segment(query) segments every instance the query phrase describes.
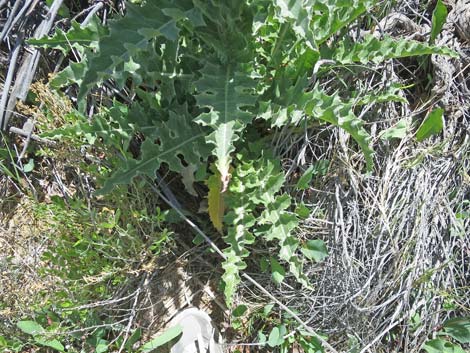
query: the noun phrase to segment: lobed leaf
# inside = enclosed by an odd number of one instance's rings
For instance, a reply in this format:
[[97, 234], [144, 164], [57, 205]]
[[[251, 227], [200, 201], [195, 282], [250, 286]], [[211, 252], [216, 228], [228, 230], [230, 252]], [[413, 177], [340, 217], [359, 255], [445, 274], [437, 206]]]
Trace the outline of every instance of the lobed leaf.
[[318, 0], [309, 2], [313, 4], [313, 12], [311, 29], [317, 43], [317, 45], [321, 45], [333, 35], [350, 24], [367, 11], [370, 7], [377, 2], [373, 0], [355, 0], [351, 1], [343, 0]]
[[364, 122], [355, 116], [352, 109], [352, 103], [348, 102], [344, 102], [336, 95], [328, 96], [316, 86], [311, 92], [306, 93], [302, 99], [306, 101], [304, 108], [306, 114], [310, 116], [327, 122], [343, 129], [349, 133], [359, 145], [364, 155], [368, 171], [372, 170], [373, 166], [373, 156], [374, 152], [371, 146], [371, 137], [363, 127]]
[[119, 19], [110, 21], [109, 28], [109, 35], [102, 37], [99, 42], [97, 53], [88, 57], [88, 67], [83, 78], [77, 100], [82, 101], [85, 96], [94, 85], [106, 78], [120, 75], [122, 70], [114, 70], [121, 64], [129, 63], [133, 56], [137, 55], [139, 51], [144, 50], [149, 46], [149, 41], [158, 37], [171, 41], [177, 41], [180, 30], [176, 25], [178, 21], [185, 20], [193, 21], [195, 26], [201, 25], [203, 22], [200, 16], [189, 1], [179, 1], [177, 5], [173, 3], [148, 1], [142, 6], [135, 5], [129, 2], [126, 6], [127, 12], [125, 16]]
[[71, 28], [66, 32], [59, 28], [56, 28], [54, 35], [37, 39], [33, 38], [27, 40], [26, 42], [31, 45], [51, 49], [56, 49], [61, 51], [65, 56], [73, 48], [78, 49], [82, 53], [85, 48], [91, 48], [96, 47], [101, 37], [105, 36], [108, 32], [106, 28], [104, 27], [95, 18], [86, 26], [82, 27], [78, 22], [74, 21], [71, 22]]
[[222, 64], [236, 64], [250, 62], [254, 56], [252, 50], [254, 42], [253, 33], [253, 7], [245, 0], [217, 1], [213, 1], [193, 0], [194, 6], [203, 14], [204, 24], [195, 33], [196, 37], [204, 44], [204, 52], [208, 49]]
[[171, 171], [182, 173], [185, 167], [183, 161], [188, 164], [194, 164], [199, 165], [206, 160], [209, 155], [209, 150], [203, 139], [207, 133], [204, 128], [197, 125], [192, 122], [192, 117], [186, 112], [186, 108], [182, 107], [178, 112], [170, 111], [168, 121], [156, 121], [152, 129], [153, 132], [147, 136], [141, 147], [141, 159], [127, 158], [119, 169], [105, 181], [103, 188], [96, 193], [103, 194], [109, 192], [114, 185], [119, 184], [126, 184], [130, 183], [132, 179], [138, 175], [147, 175], [153, 179], [157, 170], [162, 163], [166, 163]]
[[312, 19], [312, 14], [311, 10], [312, 6], [311, 1], [307, 1], [304, 5], [304, 1], [276, 0], [275, 4], [278, 10], [277, 12], [277, 16], [282, 22], [289, 21], [294, 31], [299, 37], [303, 39], [308, 46], [313, 49], [316, 48], [314, 34], [310, 28], [310, 23]]
[[246, 268], [246, 264], [242, 261], [238, 255], [231, 251], [224, 251], [226, 259], [222, 264], [222, 268], [225, 270], [222, 276], [222, 280], [224, 284], [224, 293], [226, 300], [227, 306], [231, 306], [233, 299], [233, 297], [236, 292], [237, 287], [241, 280], [240, 277], [239, 272], [245, 268]]
[[255, 87], [255, 81], [247, 74], [238, 70], [238, 68], [229, 64], [225, 65], [208, 62], [200, 72], [202, 77], [194, 83], [197, 89], [196, 99], [199, 106], [209, 108], [210, 112], [199, 115], [195, 121], [200, 124], [211, 127], [214, 131], [205, 138], [207, 142], [214, 145], [213, 155], [217, 156], [216, 166], [220, 173], [223, 184], [223, 192], [227, 187], [229, 179], [229, 170], [231, 159], [231, 154], [234, 150], [234, 142], [239, 139], [239, 135], [247, 124], [251, 122], [253, 115], [245, 109], [254, 106], [257, 97], [252, 94]]
[[360, 63], [365, 64], [369, 62], [379, 63], [389, 59], [423, 55], [437, 54], [446, 55], [453, 57], [458, 57], [458, 54], [449, 48], [442, 46], [435, 46], [411, 40], [401, 39], [395, 39], [389, 36], [385, 36], [382, 40], [371, 35], [367, 35], [362, 42], [356, 43], [349, 39], [344, 40], [338, 43], [336, 47], [331, 54], [324, 52], [326, 56], [330, 57], [339, 63], [344, 64]]

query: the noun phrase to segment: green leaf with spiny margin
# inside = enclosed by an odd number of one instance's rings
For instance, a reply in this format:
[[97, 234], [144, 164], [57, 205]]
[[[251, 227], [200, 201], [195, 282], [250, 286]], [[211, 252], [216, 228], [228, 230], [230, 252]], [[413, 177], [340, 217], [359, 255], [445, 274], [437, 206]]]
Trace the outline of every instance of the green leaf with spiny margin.
[[227, 306], [230, 307], [233, 301], [233, 297], [236, 291], [237, 287], [241, 280], [239, 275], [240, 271], [246, 268], [246, 264], [242, 261], [241, 261], [240, 257], [233, 252], [234, 251], [223, 251], [227, 259], [221, 264], [224, 271], [222, 278], [224, 285], [224, 293], [226, 300]]
[[303, 40], [312, 49], [316, 48], [336, 33], [347, 26], [368, 10], [376, 1], [355, 0], [351, 1], [325, 0], [276, 0], [276, 17], [282, 22], [289, 22], [297, 36]]
[[242, 259], [250, 254], [245, 247], [246, 245], [253, 244], [255, 238], [252, 233], [250, 228], [255, 224], [255, 218], [252, 213], [250, 206], [244, 207], [246, 206], [240, 204], [234, 207], [224, 218], [226, 224], [230, 224], [227, 230], [227, 234], [224, 238], [224, 241], [229, 245], [229, 249]]
[[253, 93], [255, 86], [255, 81], [247, 73], [238, 70], [237, 66], [217, 64], [209, 62], [200, 71], [202, 77], [194, 83], [197, 90], [196, 98], [198, 106], [209, 108], [210, 112], [200, 114], [195, 121], [200, 124], [211, 127], [213, 131], [206, 139], [207, 142], [214, 145], [213, 155], [217, 156], [216, 166], [220, 173], [223, 184], [222, 192], [226, 189], [230, 178], [229, 171], [231, 160], [231, 154], [234, 150], [234, 142], [239, 139], [239, 135], [247, 124], [251, 122], [253, 114], [246, 110], [249, 107], [253, 107], [256, 101], [256, 97]]
[[288, 211], [287, 208], [291, 206], [292, 200], [288, 194], [283, 194], [274, 197], [270, 203], [265, 205], [266, 209], [262, 213], [258, 223], [267, 226], [259, 229], [256, 236], [261, 236], [268, 241], [276, 240], [279, 245], [279, 258], [289, 264], [289, 270], [301, 284], [308, 288], [310, 287], [309, 281], [303, 272], [303, 266], [302, 262], [298, 257], [296, 252], [300, 244], [297, 238], [293, 236], [293, 231], [298, 225], [298, 220], [296, 214]]
[[[300, 77], [294, 83], [281, 74], [276, 79], [276, 83], [270, 88], [266, 97], [272, 98], [270, 102], [265, 100], [261, 102], [259, 111], [260, 111], [259, 117], [271, 121], [272, 126], [281, 126], [289, 122], [295, 124], [299, 122], [303, 116], [307, 116], [321, 120], [342, 128], [351, 135], [358, 144], [364, 154], [369, 172], [373, 167], [373, 150], [371, 146], [371, 138], [367, 132], [363, 127], [364, 122], [353, 114], [353, 107], [358, 101], [343, 102], [337, 94], [329, 95], [325, 94], [318, 86], [314, 87], [310, 92], [304, 92], [308, 87], [308, 81], [306, 76]], [[285, 116], [281, 118], [278, 114], [271, 113], [285, 110]], [[286, 92], [283, 94], [276, 95], [276, 92]]]
[[404, 87], [392, 83], [390, 86], [379, 92], [368, 93], [364, 94], [363, 91], [355, 100], [355, 106], [362, 105], [373, 104], [389, 102], [395, 102], [408, 103], [407, 99], [403, 95], [399, 95], [399, 93]]
[[55, 130], [41, 134], [42, 137], [51, 138], [58, 138], [67, 137], [71, 138], [78, 137], [86, 137], [88, 144], [94, 144], [97, 138], [100, 136], [102, 144], [113, 147], [125, 154], [133, 137], [137, 133], [141, 133], [146, 136], [150, 136], [155, 133], [156, 127], [155, 123], [144, 110], [140, 104], [135, 104], [129, 107], [116, 101], [110, 108], [103, 108], [101, 112], [95, 115], [90, 122], [87, 118], [79, 113], [75, 112], [79, 120], [73, 125], [67, 125]]
[[300, 38], [304, 39], [307, 45], [312, 49], [316, 49], [316, 44], [314, 40], [314, 35], [309, 26], [311, 21], [312, 16], [311, 9], [312, 1], [307, 1], [304, 5], [304, 1], [280, 0], [276, 0], [275, 4], [277, 8], [277, 16], [281, 22], [287, 21], [290, 22], [294, 31]]
[[307, 2], [312, 5], [312, 20], [311, 29], [318, 46], [325, 42], [333, 35], [350, 24], [367, 11], [372, 6], [376, 3], [376, 0], [316, 0]]
[[95, 48], [100, 38], [108, 34], [108, 29], [100, 24], [96, 17], [94, 17], [87, 26], [82, 27], [79, 23], [73, 20], [71, 23], [71, 28], [66, 32], [59, 28], [56, 29], [54, 35], [37, 39], [33, 38], [27, 40], [26, 42], [31, 45], [44, 48], [60, 50], [65, 55], [73, 48], [78, 49], [81, 54], [85, 48]]
[[325, 57], [331, 58], [339, 63], [344, 64], [360, 63], [365, 64], [369, 62], [379, 63], [389, 59], [423, 55], [437, 54], [446, 55], [453, 57], [458, 57], [458, 54], [449, 48], [442, 46], [433, 46], [428, 44], [410, 40], [400, 39], [395, 39], [389, 36], [379, 39], [371, 35], [367, 35], [362, 42], [356, 43], [349, 39], [343, 40], [336, 45], [330, 55], [326, 49], [323, 53]]
[[210, 150], [203, 139], [207, 134], [206, 129], [193, 123], [192, 118], [186, 111], [186, 105], [177, 111], [170, 111], [168, 121], [157, 121], [153, 129], [153, 133], [147, 136], [141, 147], [141, 159], [137, 159], [129, 158], [124, 161], [122, 166], [110, 177], [106, 180], [102, 189], [98, 190], [97, 194], [103, 194], [109, 192], [114, 185], [119, 184], [128, 184], [136, 175], [147, 175], [152, 178], [155, 177], [156, 170], [160, 167], [161, 163], [166, 163], [170, 170], [181, 173], [185, 167], [183, 160], [188, 164], [200, 165], [201, 163], [205, 162], [210, 153]]
[[[269, 230], [266, 230], [264, 236], [268, 241], [277, 240], [283, 243], [290, 235], [292, 230], [296, 228], [299, 223], [295, 214], [285, 211], [289, 207], [291, 206], [292, 200], [288, 194], [283, 194], [273, 198], [270, 203], [268, 203], [259, 220], [260, 224], [269, 224], [270, 226]], [[285, 250], [285, 256], [280, 256], [286, 258], [290, 258], [295, 251], [290, 247]]]
[[[180, 31], [177, 26], [177, 22], [185, 20], [193, 21], [195, 27], [204, 23], [198, 11], [194, 9], [191, 1], [178, 1], [178, 3], [148, 1], [142, 6], [126, 3], [126, 16], [109, 22], [109, 35], [100, 39], [97, 53], [88, 57], [89, 64], [82, 82], [78, 96], [80, 102], [93, 86], [105, 78], [113, 77], [117, 66], [129, 62], [139, 51], [147, 49], [150, 40], [160, 37], [170, 41], [177, 41]], [[119, 69], [115, 74], [120, 75]]]
[[236, 64], [250, 62], [253, 57], [253, 53], [252, 48], [254, 43], [253, 30], [253, 7], [245, 0], [217, 1], [193, 0], [196, 7], [203, 15], [205, 24], [198, 29], [195, 34], [214, 54], [222, 63], [227, 64], [231, 63]]
[[276, 75], [270, 88], [263, 94], [263, 99], [270, 99], [270, 101], [261, 101], [259, 104], [259, 118], [260, 118], [270, 121], [272, 127], [280, 127], [285, 125], [288, 123], [295, 125], [305, 116], [301, 107], [297, 106], [299, 98], [303, 96], [308, 84], [308, 82], [305, 75], [294, 82], [288, 77], [284, 70], [279, 70]]
[[310, 92], [305, 93], [301, 99], [299, 99], [299, 104], [303, 105], [305, 113], [310, 116], [327, 122], [343, 129], [351, 135], [360, 147], [364, 155], [367, 164], [367, 168], [370, 172], [373, 167], [373, 156], [374, 152], [371, 146], [371, 137], [363, 127], [364, 122], [353, 114], [352, 102], [344, 102], [336, 95], [327, 95], [317, 86]]
[[66, 68], [55, 75], [51, 78], [50, 84], [52, 88], [59, 89], [63, 87], [68, 85], [75, 84], [81, 85], [86, 72], [88, 68], [88, 61], [86, 56], [83, 60], [77, 63], [70, 63]]
[[[240, 154], [239, 158], [240, 164], [235, 168], [226, 199], [226, 204], [230, 210], [224, 218], [224, 222], [227, 226], [227, 236], [223, 239], [229, 246], [226, 250], [241, 264], [245, 264], [243, 259], [250, 256], [246, 246], [253, 243], [256, 238], [262, 238], [279, 246], [278, 258], [288, 264], [290, 272], [294, 275], [296, 279], [306, 287], [310, 287], [308, 281], [302, 270], [302, 261], [296, 254], [299, 244], [292, 231], [298, 226], [297, 215], [286, 210], [292, 206], [292, 200], [288, 194], [277, 195], [280, 191], [285, 181], [284, 176], [280, 169], [279, 161], [265, 157], [259, 157], [247, 163], [248, 157], [243, 158]], [[259, 216], [254, 216], [260, 209], [264, 209]], [[235, 271], [235, 267], [231, 267], [231, 271]]]

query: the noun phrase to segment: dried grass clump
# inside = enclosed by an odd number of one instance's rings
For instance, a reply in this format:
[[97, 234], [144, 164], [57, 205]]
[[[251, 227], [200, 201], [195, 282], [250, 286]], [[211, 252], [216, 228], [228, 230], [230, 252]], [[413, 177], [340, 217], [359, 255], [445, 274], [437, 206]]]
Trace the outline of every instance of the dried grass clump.
[[[347, 332], [355, 336], [374, 352], [385, 337], [391, 348], [401, 347], [405, 351], [411, 351], [421, 346], [427, 335], [435, 329], [450, 313], [445, 312], [446, 307], [453, 306], [457, 313], [468, 313], [470, 302], [468, 296], [470, 253], [469, 219], [458, 219], [456, 215], [462, 207], [470, 189], [463, 175], [470, 165], [467, 153], [469, 146], [467, 141], [460, 145], [448, 144], [446, 150], [455, 150], [452, 154], [443, 153], [437, 156], [427, 155], [419, 165], [409, 168], [406, 162], [419, 157], [422, 151], [411, 150], [404, 143], [384, 159], [378, 178], [366, 178], [356, 175], [357, 184], [351, 183], [349, 191], [340, 183], [334, 184], [334, 198], [336, 202], [330, 215], [333, 225], [328, 239], [331, 254], [318, 277], [317, 289], [309, 295], [311, 302], [304, 304], [317, 327], [332, 332]], [[421, 324], [414, 328], [413, 323], [419, 317]], [[352, 176], [357, 172], [350, 169]]]

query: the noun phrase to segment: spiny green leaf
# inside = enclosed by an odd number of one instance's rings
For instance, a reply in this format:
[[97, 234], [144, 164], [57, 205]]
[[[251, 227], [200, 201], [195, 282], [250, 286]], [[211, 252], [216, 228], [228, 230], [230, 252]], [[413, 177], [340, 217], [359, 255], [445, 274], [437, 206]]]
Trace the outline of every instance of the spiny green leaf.
[[271, 226], [269, 232], [266, 232], [266, 237], [268, 240], [272, 240], [276, 239], [282, 242], [287, 238], [292, 230], [297, 226], [298, 222], [296, 216], [293, 214], [285, 211], [291, 204], [291, 200], [288, 194], [284, 194], [276, 197], [270, 203], [266, 205], [268, 207], [262, 212], [261, 224], [270, 224]]
[[429, 39], [430, 44], [434, 44], [435, 40], [441, 31], [446, 21], [448, 13], [446, 6], [443, 4], [442, 0], [438, 0], [435, 8], [432, 15], [431, 27], [430, 40]]
[[[249, 162], [242, 158], [242, 162], [234, 171], [226, 201], [227, 206], [230, 210], [224, 218], [225, 222], [228, 226], [227, 235], [224, 239], [229, 246], [228, 250], [233, 256], [233, 261], [241, 261], [250, 254], [245, 246], [252, 243], [256, 239], [253, 237], [252, 230], [257, 238], [261, 237], [268, 241], [276, 242], [279, 247], [279, 259], [288, 263], [290, 271], [300, 283], [307, 287], [311, 286], [302, 269], [302, 261], [298, 257], [296, 252], [299, 246], [299, 242], [292, 233], [298, 224], [298, 220], [295, 214], [287, 210], [292, 204], [291, 198], [286, 194], [277, 195], [284, 182], [284, 175], [280, 171], [279, 162], [266, 158], [258, 158]], [[253, 213], [261, 208], [265, 208], [259, 217], [254, 217]], [[235, 271], [239, 268], [235, 266], [230, 269]], [[276, 274], [276, 278], [281, 279]]]
[[304, 4], [303, 1], [281, 0], [276, 0], [275, 3], [278, 9], [278, 18], [280, 18], [282, 22], [287, 21], [291, 22], [293, 29], [298, 36], [305, 40], [306, 44], [310, 46], [312, 49], [316, 47], [316, 44], [314, 40], [314, 35], [312, 31], [309, 27], [311, 20], [312, 16], [311, 11], [311, 1], [307, 1], [308, 4]]
[[[260, 110], [264, 112], [259, 116], [266, 119], [278, 119], [276, 115], [272, 116], [268, 115], [272, 112], [269, 107], [270, 102], [273, 107], [289, 105], [289, 112], [300, 112], [300, 117], [305, 115], [330, 123], [343, 129], [350, 134], [359, 145], [365, 157], [368, 171], [372, 170], [373, 166], [373, 150], [371, 146], [371, 139], [368, 133], [363, 127], [364, 122], [353, 114], [353, 106], [355, 102], [345, 102], [341, 100], [337, 94], [331, 95], [325, 94], [317, 85], [310, 92], [305, 92], [308, 86], [308, 81], [306, 76], [300, 77], [293, 83], [284, 77], [280, 75], [277, 79], [276, 87], [271, 87], [271, 98], [276, 91], [283, 92], [287, 92], [285, 96], [273, 97], [271, 102], [264, 101]], [[288, 122], [287, 116], [279, 125], [279, 119], [273, 123], [273, 126], [280, 125]]]
[[351, 1], [323, 0], [276, 0], [277, 16], [282, 23], [286, 21], [291, 24], [293, 30], [299, 38], [303, 39], [308, 46], [313, 49], [323, 43], [336, 33], [347, 26], [368, 10], [376, 1], [355, 0]]
[[[195, 18], [194, 13], [195, 10], [190, 2], [186, 1], [179, 1], [178, 5], [162, 2], [147, 1], [143, 6], [134, 5], [129, 2], [126, 7], [127, 12], [125, 16], [116, 20], [110, 21], [109, 28], [109, 35], [105, 36], [100, 39], [97, 53], [88, 57], [89, 64], [83, 79], [78, 96], [78, 100], [82, 101], [85, 96], [92, 87], [103, 79], [112, 76], [117, 66], [129, 62], [130, 59], [140, 51], [146, 49], [150, 40], [159, 37], [163, 38], [169, 41], [176, 41], [179, 35], [179, 30], [177, 26], [177, 22], [184, 19]], [[180, 11], [174, 11], [175, 7]], [[121, 74], [118, 69], [117, 74]]]
[[404, 88], [404, 87], [395, 84], [391, 84], [391, 85], [381, 92], [377, 93], [375, 92], [371, 94], [362, 94], [355, 100], [355, 105], [359, 105], [374, 104], [388, 102], [397, 102], [408, 103], [406, 98], [398, 94], [400, 90]]
[[443, 128], [443, 108], [437, 108], [433, 110], [423, 122], [416, 133], [416, 138], [418, 141], [422, 141], [427, 138], [433, 135], [440, 133]]
[[222, 263], [222, 267], [224, 270], [222, 277], [224, 284], [224, 293], [227, 305], [229, 308], [232, 304], [234, 295], [237, 287], [240, 282], [239, 272], [245, 268], [246, 268], [246, 264], [240, 260], [240, 256], [239, 256], [232, 251], [225, 251], [224, 253], [227, 259]]
[[269, 241], [277, 240], [280, 247], [279, 252], [279, 258], [285, 261], [289, 264], [289, 270], [301, 284], [308, 288], [310, 287], [308, 279], [303, 272], [302, 266], [302, 262], [296, 254], [300, 242], [292, 235], [292, 231], [297, 227], [298, 223], [297, 216], [293, 213], [286, 211], [286, 208], [290, 207], [292, 201], [286, 193], [273, 198], [270, 203], [265, 205], [266, 208], [261, 215], [259, 222], [260, 225], [267, 227], [258, 229], [258, 236], [262, 236]]
[[237, 68], [231, 65], [218, 65], [208, 62], [200, 72], [202, 76], [195, 84], [198, 92], [196, 96], [198, 105], [202, 107], [206, 107], [210, 109], [210, 113], [202, 113], [195, 121], [202, 125], [209, 126], [215, 131], [205, 138], [207, 142], [215, 145], [213, 153], [217, 158], [216, 165], [221, 175], [221, 179], [223, 183], [223, 192], [227, 187], [229, 179], [229, 168], [232, 157], [230, 155], [234, 150], [233, 144], [239, 137], [239, 135], [246, 125], [251, 122], [253, 115], [245, 109], [254, 106], [257, 97], [252, 94], [256, 84], [253, 79], [247, 74], [237, 70]]
[[369, 62], [379, 63], [392, 58], [401, 58], [413, 56], [436, 54], [447, 55], [453, 57], [458, 57], [457, 53], [443, 46], [433, 46], [423, 43], [415, 41], [402, 39], [396, 39], [386, 36], [380, 40], [372, 35], [367, 35], [362, 42], [356, 43], [349, 39], [339, 42], [333, 52], [332, 58], [339, 63], [344, 64], [350, 64], [358, 62], [365, 64]]
[[127, 159], [123, 162], [123, 166], [107, 179], [102, 189], [98, 190], [97, 194], [103, 194], [109, 192], [114, 185], [119, 184], [128, 184], [136, 175], [147, 175], [154, 179], [156, 170], [159, 168], [162, 162], [167, 164], [170, 170], [181, 173], [185, 166], [182, 161], [182, 159], [189, 164], [199, 164], [206, 160], [209, 154], [209, 150], [204, 142], [205, 130], [192, 122], [192, 118], [186, 111], [186, 107], [183, 106], [178, 112], [170, 111], [168, 121], [155, 122], [154, 132], [144, 141], [141, 147], [141, 158], [137, 160], [132, 158]]
[[88, 67], [88, 61], [86, 57], [80, 62], [76, 63], [70, 63], [65, 69], [53, 76], [50, 82], [51, 87], [57, 89], [61, 88], [68, 85], [75, 84], [81, 85], [86, 72]]
[[337, 95], [328, 96], [316, 86], [312, 91], [305, 94], [301, 99], [306, 101], [304, 110], [308, 115], [330, 123], [343, 129], [349, 133], [359, 145], [363, 153], [366, 160], [368, 171], [372, 170], [373, 166], [373, 150], [371, 146], [371, 137], [363, 127], [363, 121], [355, 116], [352, 110], [352, 103], [343, 102]]
[[270, 101], [265, 100], [260, 101], [259, 118], [264, 119], [271, 122], [271, 127], [281, 127], [289, 123], [295, 125], [305, 116], [304, 112], [302, 111], [303, 107], [298, 104], [299, 100], [299, 97], [303, 97], [305, 91], [308, 86], [308, 82], [305, 75], [299, 78], [294, 82], [288, 77], [285, 71], [279, 70], [276, 74], [271, 86], [263, 95], [264, 99], [270, 99]]
[[108, 33], [106, 28], [104, 27], [94, 18], [87, 26], [83, 27], [76, 21], [71, 21], [71, 29], [66, 32], [57, 27], [55, 34], [50, 37], [45, 37], [38, 39], [28, 39], [27, 43], [31, 45], [52, 49], [57, 49], [66, 54], [73, 48], [78, 49], [80, 53], [83, 53], [84, 47], [94, 47], [98, 44], [99, 39]]
[[253, 30], [253, 7], [245, 0], [215, 1], [193, 0], [196, 7], [204, 16], [205, 24], [194, 33], [203, 43], [211, 49], [216, 57], [224, 64], [232, 64], [245, 63], [251, 61], [253, 56], [252, 48], [254, 43]]
[[314, 34], [317, 45], [319, 45], [323, 43], [340, 30], [344, 28], [357, 19], [361, 15], [365, 13], [370, 7], [377, 2], [374, 0], [355, 0], [349, 1], [327, 0], [317, 0], [315, 1], [309, 1], [309, 3], [313, 3], [313, 13], [311, 29]]
[[245, 246], [254, 242], [254, 237], [249, 228], [255, 223], [255, 219], [251, 212], [251, 210], [243, 206], [238, 207], [235, 207], [225, 216], [226, 224], [231, 224], [227, 231], [227, 234], [224, 238], [225, 242], [230, 246], [228, 249], [241, 258], [247, 257], [249, 253], [246, 249]]

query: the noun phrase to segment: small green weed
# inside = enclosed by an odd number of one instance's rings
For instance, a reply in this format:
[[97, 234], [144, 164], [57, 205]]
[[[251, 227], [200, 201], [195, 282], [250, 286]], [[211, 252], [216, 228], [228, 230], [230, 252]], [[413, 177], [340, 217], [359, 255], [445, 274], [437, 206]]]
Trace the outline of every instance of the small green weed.
[[462, 317], [460, 318], [455, 318], [447, 320], [442, 326], [442, 327], [437, 333], [438, 338], [433, 339], [428, 341], [423, 345], [422, 349], [429, 353], [464, 353], [467, 351], [460, 345], [468, 345], [470, 342], [470, 317]]

